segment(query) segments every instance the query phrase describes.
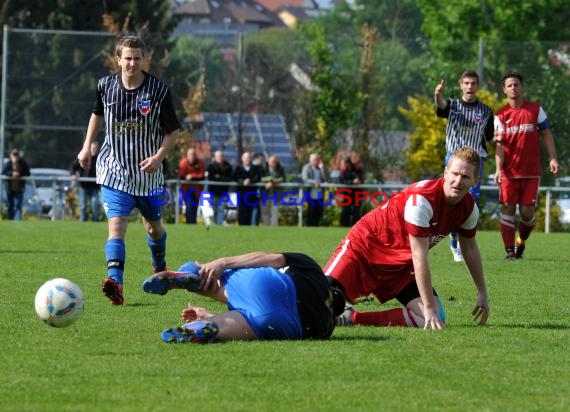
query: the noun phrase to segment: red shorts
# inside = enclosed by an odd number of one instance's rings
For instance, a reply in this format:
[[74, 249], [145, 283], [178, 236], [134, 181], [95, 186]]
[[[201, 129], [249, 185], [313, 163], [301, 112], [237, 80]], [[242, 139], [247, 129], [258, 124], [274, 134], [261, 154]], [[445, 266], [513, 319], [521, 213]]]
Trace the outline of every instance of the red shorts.
[[499, 201], [501, 204], [516, 205], [532, 205], [536, 206], [537, 202], [540, 181], [540, 177], [534, 177], [531, 178], [501, 179], [500, 186]]
[[344, 288], [346, 297], [352, 304], [359, 298], [366, 297], [372, 294], [382, 303], [395, 298], [406, 286], [415, 281], [414, 273], [412, 264], [404, 265], [381, 265], [370, 263], [366, 248], [359, 244], [358, 240], [345, 238], [337, 248], [327, 263], [324, 270], [325, 274], [340, 282]]

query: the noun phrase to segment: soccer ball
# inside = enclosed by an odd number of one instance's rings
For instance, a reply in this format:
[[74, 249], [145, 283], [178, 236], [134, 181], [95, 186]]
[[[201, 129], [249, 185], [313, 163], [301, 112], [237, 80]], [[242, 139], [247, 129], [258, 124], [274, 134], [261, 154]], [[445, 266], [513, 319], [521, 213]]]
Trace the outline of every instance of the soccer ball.
[[80, 288], [74, 283], [67, 279], [61, 278], [56, 278], [46, 281], [38, 290], [35, 297], [35, 309], [38, 316], [42, 321], [52, 326], [60, 328], [68, 326], [77, 320], [83, 312], [84, 308], [84, 297]]

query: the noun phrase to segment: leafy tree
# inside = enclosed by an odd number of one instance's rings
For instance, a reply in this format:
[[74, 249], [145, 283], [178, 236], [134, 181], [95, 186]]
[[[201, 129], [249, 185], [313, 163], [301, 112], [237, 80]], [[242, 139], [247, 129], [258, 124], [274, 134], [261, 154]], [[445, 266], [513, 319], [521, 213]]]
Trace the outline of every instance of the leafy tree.
[[312, 23], [301, 26], [301, 32], [307, 40], [306, 48], [311, 60], [310, 76], [316, 88], [307, 93], [308, 99], [304, 108], [306, 130], [300, 130], [300, 139], [307, 143], [306, 148], [310, 151], [319, 152], [327, 162], [334, 154], [337, 148], [333, 138], [335, 133], [348, 127], [354, 117], [354, 109], [359, 106], [361, 98], [358, 92], [356, 84], [345, 66], [335, 60], [335, 55], [327, 40], [322, 26]]
[[[354, 84], [359, 92], [353, 115], [349, 127], [353, 130], [352, 135], [360, 136], [353, 149], [362, 155], [367, 170], [378, 176], [381, 168], [397, 166], [398, 159], [384, 153], [380, 156], [373, 156], [370, 150], [375, 143], [373, 136], [379, 134], [390, 136], [389, 131], [405, 130], [409, 126], [402, 114], [398, 111], [398, 107], [404, 105], [409, 94], [417, 90], [425, 82], [423, 74], [426, 66], [426, 54], [425, 43], [419, 30], [422, 17], [414, 1], [356, 0], [353, 7], [346, 3], [342, 3], [319, 21], [324, 28], [328, 45], [334, 52], [335, 65], [341, 65], [347, 74], [345, 82]], [[363, 142], [365, 134], [369, 142]], [[362, 61], [365, 55], [367, 62]]]
[[321, 18], [320, 22], [327, 28], [327, 33], [334, 34], [337, 38], [358, 38], [362, 27], [367, 26], [376, 30], [379, 37], [392, 41], [404, 41], [412, 39], [419, 39], [422, 35], [420, 30], [422, 18], [415, 0], [355, 0], [351, 6], [348, 2], [341, 2], [332, 11]]
[[244, 107], [249, 107], [264, 113], [279, 113], [286, 117], [288, 124], [293, 125], [297, 110], [295, 103], [295, 96], [299, 87], [289, 71], [292, 63], [302, 58], [303, 51], [296, 32], [286, 29], [269, 29], [247, 35], [245, 39], [245, 48], [243, 69], [242, 94], [244, 101]]

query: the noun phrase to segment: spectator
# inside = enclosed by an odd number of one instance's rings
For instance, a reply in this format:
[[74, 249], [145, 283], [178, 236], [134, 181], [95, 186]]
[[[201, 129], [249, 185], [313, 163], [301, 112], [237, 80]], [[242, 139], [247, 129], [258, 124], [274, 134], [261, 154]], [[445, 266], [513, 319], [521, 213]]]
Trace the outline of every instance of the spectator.
[[19, 221], [22, 219], [22, 213], [23, 201], [26, 184], [26, 180], [21, 178], [30, 176], [30, 170], [26, 161], [20, 157], [19, 149], [12, 149], [10, 153], [10, 160], [3, 166], [2, 174], [9, 177], [5, 183], [8, 206], [8, 211], [7, 219]]
[[[225, 160], [223, 152], [221, 150], [217, 150], [214, 154], [214, 161], [208, 165], [207, 172], [207, 180], [213, 182], [228, 182], [232, 181], [233, 175], [233, 167]], [[209, 185], [208, 190], [213, 196], [212, 203], [214, 210], [214, 218], [217, 225], [223, 225], [225, 221], [225, 208], [226, 204], [229, 200], [229, 185]]]
[[264, 188], [265, 192], [261, 200], [261, 212], [263, 224], [266, 226], [278, 226], [279, 216], [279, 194], [278, 185], [286, 180], [285, 172], [276, 155], [271, 155], [268, 160], [266, 168], [261, 181], [265, 184]]
[[262, 169], [262, 170], [266, 168], [266, 163], [264, 154], [259, 152], [256, 152], [252, 157], [252, 164]]
[[261, 168], [252, 164], [251, 154], [248, 152], [243, 152], [241, 160], [241, 165], [237, 166], [234, 172], [234, 179], [237, 183], [238, 213], [238, 221], [239, 225], [258, 225], [259, 221], [259, 205], [260, 201], [258, 193], [258, 189], [255, 185], [261, 180]]
[[[79, 180], [79, 187], [80, 221], [84, 222], [88, 220], [89, 207], [91, 212], [92, 221], [97, 222], [99, 221], [100, 206], [100, 201], [99, 199], [101, 187], [96, 181], [87, 181]], [[83, 169], [79, 163], [79, 159], [75, 159], [71, 167], [72, 179], [77, 180], [77, 177], [95, 179], [96, 177], [96, 164], [99, 151], [99, 143], [95, 141], [91, 143], [90, 148], [91, 158], [89, 170]]]
[[186, 208], [185, 212], [186, 224], [196, 224], [198, 208], [200, 205], [200, 195], [203, 189], [202, 184], [187, 184], [192, 181], [199, 181], [205, 179], [206, 170], [205, 163], [198, 158], [194, 148], [189, 148], [186, 153], [186, 157], [180, 160], [178, 169], [179, 177], [182, 180], [186, 181], [181, 187]]
[[311, 201], [308, 202], [307, 226], [319, 226], [323, 215], [325, 199], [323, 197], [323, 192], [320, 185], [328, 180], [328, 175], [321, 158], [320, 154], [312, 153], [309, 158], [309, 162], [302, 167], [302, 182], [310, 186], [310, 190], [309, 194]]
[[344, 227], [349, 227], [355, 224], [361, 218], [361, 210], [360, 206], [357, 202], [356, 191], [351, 186], [361, 184], [363, 179], [362, 173], [362, 169], [357, 170], [350, 157], [342, 157], [340, 164], [340, 169], [339, 182], [342, 187], [343, 193], [346, 196], [341, 207], [340, 221], [340, 225]]
[[[506, 253], [506, 260], [522, 259], [527, 241], [536, 223], [534, 212], [537, 202], [541, 172], [541, 153], [539, 139], [541, 137], [549, 157], [550, 172], [557, 174], [559, 169], [554, 139], [551, 132], [547, 115], [539, 103], [525, 100], [523, 92], [523, 76], [515, 71], [503, 75], [503, 90], [509, 102], [498, 111], [495, 117], [495, 140], [497, 144], [495, 151], [496, 164], [495, 181], [500, 186], [499, 199], [502, 206], [501, 211], [500, 229]], [[518, 227], [518, 237], [515, 242], [515, 216], [517, 205], [519, 206], [520, 219]]]
[[[253, 166], [256, 170], [260, 180], [265, 176], [267, 165], [264, 154], [260, 152], [256, 152], [253, 156], [252, 161]], [[262, 206], [260, 201], [256, 207], [257, 210], [253, 213], [255, 213], [256, 219], [255, 225], [259, 224], [261, 217], [261, 210]], [[261, 188], [257, 190], [259, 193], [262, 189]]]
[[[470, 193], [478, 200], [480, 196], [480, 188], [484, 170], [484, 162], [488, 155], [485, 142], [493, 139], [493, 113], [490, 107], [480, 102], [477, 98], [477, 93], [479, 86], [479, 75], [474, 71], [464, 71], [459, 80], [459, 85], [462, 92], [461, 98], [455, 99], [444, 99], [443, 94], [445, 82], [441, 80], [434, 90], [437, 117], [448, 118], [446, 130], [446, 163], [453, 152], [463, 147], [469, 147], [477, 151], [481, 158], [480, 170], [478, 172], [479, 182], [471, 188]], [[455, 262], [463, 261], [461, 250], [457, 241], [457, 233], [452, 231], [450, 235], [450, 246]]]

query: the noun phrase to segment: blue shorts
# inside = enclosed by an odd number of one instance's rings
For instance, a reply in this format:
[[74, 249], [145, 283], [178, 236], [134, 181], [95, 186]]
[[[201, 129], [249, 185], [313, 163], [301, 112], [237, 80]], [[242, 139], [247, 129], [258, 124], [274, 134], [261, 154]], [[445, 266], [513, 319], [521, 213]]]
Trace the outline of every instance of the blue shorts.
[[228, 301], [227, 305], [229, 310], [236, 310], [244, 317], [254, 332], [258, 339], [270, 340], [301, 339], [303, 335], [302, 327], [297, 308], [297, 295], [294, 283], [290, 276], [280, 272], [276, 269], [267, 267], [233, 270], [226, 270], [220, 279], [225, 286]]
[[[481, 184], [483, 178], [484, 166], [485, 158], [480, 158], [479, 179], [477, 184], [476, 185], [471, 187], [469, 191], [473, 196], [475, 200], [479, 200], [480, 196], [480, 192]], [[447, 165], [448, 161], [452, 154], [453, 153], [447, 153], [446, 156], [445, 161], [445, 165]]]
[[148, 196], [137, 196], [106, 186], [102, 186], [101, 190], [103, 207], [105, 211], [107, 218], [116, 217], [122, 217], [129, 216], [135, 206], [141, 213], [144, 218], [149, 221], [157, 221], [161, 220], [162, 214], [162, 206], [157, 206], [150, 202]]

